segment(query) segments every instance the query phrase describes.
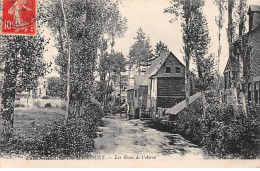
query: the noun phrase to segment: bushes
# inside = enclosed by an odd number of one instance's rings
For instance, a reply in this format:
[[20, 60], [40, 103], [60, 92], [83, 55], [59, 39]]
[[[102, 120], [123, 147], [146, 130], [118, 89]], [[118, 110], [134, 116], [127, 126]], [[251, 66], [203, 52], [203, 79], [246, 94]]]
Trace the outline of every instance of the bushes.
[[[77, 119], [71, 117], [65, 125], [63, 120], [61, 120], [47, 124], [41, 127], [37, 127], [37, 131], [35, 131], [32, 139], [25, 139], [21, 137], [16, 136], [7, 142], [0, 142], [0, 149], [2, 157], [9, 157], [12, 155], [20, 155], [25, 156], [29, 159], [77, 159], [86, 157], [93, 149], [93, 140], [96, 136], [97, 129], [101, 122], [102, 112], [98, 103], [94, 102], [85, 102], [81, 107], [80, 113]], [[36, 129], [36, 125], [32, 127]]]
[[248, 159], [259, 158], [260, 140], [260, 126], [259, 117], [260, 113], [259, 109], [249, 108], [248, 106], [248, 114], [247, 118], [242, 112], [241, 107], [238, 113], [234, 112], [231, 106], [223, 106], [219, 107], [219, 104], [215, 103], [210, 104], [210, 106], [207, 110], [207, 115], [204, 119], [203, 115], [202, 106], [201, 101], [197, 101], [192, 104], [189, 111], [184, 111], [178, 116], [177, 121], [177, 125], [172, 129], [176, 132], [180, 134], [187, 139], [197, 144], [203, 148], [205, 152], [211, 156], [215, 156], [221, 158], [239, 158]]
[[43, 96], [42, 99], [49, 99], [51, 97], [47, 96]]
[[214, 155], [221, 158], [237, 158], [250, 159], [259, 157], [259, 150], [260, 144], [259, 140], [260, 130], [259, 122], [256, 121], [259, 120], [259, 110], [255, 109], [248, 108], [248, 118], [242, 113], [240, 109], [238, 113], [234, 113], [231, 107], [225, 105], [219, 113], [217, 109], [207, 118], [203, 120], [204, 132], [203, 130], [204, 136], [202, 143], [205, 151], [211, 155]]
[[21, 103], [17, 103], [17, 101], [14, 105], [14, 107], [25, 107], [25, 105]]
[[49, 108], [52, 107], [51, 103], [50, 102], [45, 104], [45, 108]]

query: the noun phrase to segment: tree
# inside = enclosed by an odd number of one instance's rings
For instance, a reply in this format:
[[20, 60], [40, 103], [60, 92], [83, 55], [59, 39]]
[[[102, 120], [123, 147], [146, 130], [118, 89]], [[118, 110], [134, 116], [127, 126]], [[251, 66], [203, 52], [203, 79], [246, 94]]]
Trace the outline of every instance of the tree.
[[57, 77], [49, 77], [51, 78], [47, 78], [47, 86], [48, 96], [57, 97], [65, 97], [65, 90], [62, 88], [64, 88], [62, 84], [61, 78]]
[[[194, 7], [193, 16], [192, 28], [193, 30], [192, 43], [194, 47], [194, 50], [192, 54], [194, 60], [196, 64], [199, 80], [200, 84], [199, 89], [201, 92], [202, 99], [203, 105], [204, 117], [206, 113], [207, 103], [205, 92], [207, 89], [209, 85], [208, 83], [212, 81], [211, 69], [208, 67], [213, 65], [211, 60], [210, 59], [206, 59], [205, 56], [208, 52], [208, 45], [210, 41], [209, 35], [208, 24], [206, 19], [204, 15], [203, 16], [202, 8], [204, 5], [204, 1], [202, 0], [194, 0], [193, 3]], [[215, 56], [211, 56], [212, 59], [213, 58]]]
[[148, 66], [150, 65], [149, 61], [152, 57], [152, 52], [150, 42], [149, 36], [148, 38], [140, 27], [138, 31], [137, 30], [137, 35], [134, 39], [136, 40], [132, 46], [131, 46], [129, 54], [131, 64], [136, 64], [138, 69], [138, 72], [140, 75], [141, 71], [141, 66]]
[[43, 58], [44, 46], [46, 42], [44, 38], [39, 35], [35, 36], [1, 36], [1, 46], [2, 44], [1, 55], [2, 59], [4, 62], [4, 79], [2, 93], [2, 109], [3, 111], [2, 116], [4, 121], [3, 124], [3, 134], [5, 139], [9, 140], [13, 133], [14, 113], [14, 105], [15, 95], [17, 90], [24, 91], [32, 88], [32, 85], [35, 85], [39, 77], [44, 75], [48, 66], [44, 63]]
[[[64, 1], [64, 13], [70, 18], [67, 18], [67, 31], [68, 35], [66, 35], [67, 40], [62, 38], [64, 34], [64, 19], [59, 15], [55, 15], [54, 17], [58, 18], [57, 21], [61, 21], [61, 35], [58, 37], [62, 40], [58, 47], [61, 54], [57, 57], [56, 62], [60, 67], [60, 74], [63, 82], [67, 82], [67, 69], [70, 68], [70, 100], [71, 98], [70, 107], [71, 111], [69, 117], [73, 117], [78, 118], [81, 108], [83, 108], [85, 103], [90, 103], [95, 91], [95, 83], [94, 72], [96, 69], [96, 63], [98, 55], [97, 51], [100, 47], [100, 40], [104, 38], [104, 34], [113, 34], [116, 36], [123, 32], [123, 26], [114, 25], [116, 20], [121, 20], [115, 17], [121, 17], [118, 11], [118, 3], [112, 3], [108, 0], [100, 1], [88, 1], [74, 0], [72, 1]], [[68, 52], [68, 41], [71, 45], [71, 67], [68, 66], [68, 59], [63, 52]], [[55, 6], [50, 5], [55, 9], [60, 7], [59, 5]], [[115, 12], [119, 15], [114, 16]], [[111, 26], [108, 30], [107, 26]], [[117, 26], [117, 30], [113, 28]], [[55, 10], [60, 12], [60, 9]], [[58, 25], [54, 25], [55, 28]]]
[[175, 0], [171, 0], [171, 6], [165, 9], [164, 10], [165, 13], [175, 14], [175, 19], [179, 16], [182, 21], [182, 25], [181, 23], [183, 34], [182, 38], [183, 38], [184, 47], [183, 47], [185, 55], [184, 57], [185, 65], [185, 85], [186, 103], [186, 107], [189, 111], [189, 107], [190, 87], [190, 72], [189, 67], [190, 69], [190, 63], [191, 53], [193, 52], [194, 48], [192, 40], [194, 34], [193, 33], [193, 27], [192, 29], [193, 23], [193, 18], [192, 18], [194, 10], [193, 0], [181, 0], [183, 1]]
[[164, 43], [162, 41], [158, 41], [160, 42], [156, 43], [154, 51], [155, 51], [155, 59], [159, 56], [161, 51], [169, 51], [168, 46]]
[[235, 5], [235, 1], [233, 0], [228, 0], [228, 24], [227, 33], [228, 37], [229, 51], [229, 55], [231, 66], [231, 85], [233, 104], [233, 109], [237, 112], [238, 110], [237, 105], [238, 107], [237, 95], [235, 85], [235, 79], [237, 72], [236, 65], [236, 61], [235, 57], [233, 53], [233, 42], [235, 34], [235, 29], [233, 17], [233, 10]]
[[244, 73], [243, 69], [244, 69], [243, 55], [245, 50], [244, 49], [243, 40], [243, 36], [245, 28], [245, 16], [246, 12], [245, 12], [244, 8], [246, 4], [246, 1], [244, 0], [240, 0], [239, 3], [239, 12], [238, 10], [239, 16], [239, 45], [240, 43], [239, 50], [239, 67], [238, 82], [236, 87], [237, 87], [241, 98], [242, 106], [243, 111], [246, 116], [247, 116], [246, 104], [245, 95], [245, 91], [243, 87], [246, 87], [242, 84], [244, 84], [245, 77], [244, 79]]
[[[122, 77], [121, 73], [126, 71], [125, 66], [127, 62], [126, 61], [122, 53], [115, 53], [113, 59], [113, 72], [115, 76], [116, 79], [119, 75], [119, 88], [120, 90], [119, 97], [120, 95], [119, 100], [119, 106], [121, 106], [121, 96], [122, 86], [122, 82], [121, 77]], [[120, 117], [122, 114], [120, 109], [120, 111]]]
[[[220, 94], [221, 81], [220, 78], [220, 70], [219, 66], [221, 53], [222, 46], [221, 45], [221, 31], [223, 27], [223, 24], [225, 20], [224, 19], [224, 15], [226, 8], [226, 4], [227, 0], [214, 0], [214, 2], [218, 8], [219, 15], [218, 16], [215, 20], [218, 27], [218, 55], [217, 66], [218, 78], [217, 76], [218, 82], [218, 90], [219, 96]], [[222, 104], [222, 100], [221, 96], [218, 97], [220, 97], [219, 99]]]

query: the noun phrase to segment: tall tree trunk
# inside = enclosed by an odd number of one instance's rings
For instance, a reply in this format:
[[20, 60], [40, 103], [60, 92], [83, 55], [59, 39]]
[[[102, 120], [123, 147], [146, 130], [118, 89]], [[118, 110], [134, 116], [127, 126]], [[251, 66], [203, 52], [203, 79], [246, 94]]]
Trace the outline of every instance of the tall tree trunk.
[[[201, 62], [201, 59], [198, 55], [196, 50], [195, 52], [196, 64], [199, 78], [200, 82], [204, 82], [204, 80], [202, 72], [201, 65], [200, 66]], [[205, 88], [203, 86], [200, 91], [201, 91], [201, 94], [203, 106], [203, 111], [204, 117], [206, 117], [207, 103], [205, 92]]]
[[29, 107], [29, 100], [30, 94], [30, 90], [28, 90], [27, 93], [27, 107]]
[[189, 110], [190, 105], [189, 104], [190, 90], [190, 84], [189, 69], [189, 62], [186, 62], [185, 73], [185, 89], [186, 101], [185, 99], [186, 103], [186, 108]]
[[2, 115], [3, 121], [3, 128], [2, 133], [5, 141], [7, 141], [11, 138], [13, 134], [14, 114], [14, 109], [16, 82], [17, 71], [16, 70], [14, 64], [9, 61], [5, 63], [4, 74], [4, 80], [2, 92], [2, 105], [3, 111]]
[[234, 0], [228, 0], [228, 29], [227, 34], [228, 34], [229, 52], [229, 57], [231, 60], [231, 69], [230, 73], [231, 77], [231, 84], [232, 98], [233, 100], [232, 105], [235, 112], [237, 113], [238, 109], [237, 92], [236, 88], [234, 84], [235, 84], [235, 77], [233, 71], [234, 73], [234, 65], [233, 67], [234, 62], [234, 58], [235, 58], [232, 51], [233, 51], [233, 43], [234, 31], [233, 20], [233, 16]]
[[122, 117], [121, 103], [121, 69], [120, 69], [119, 73], [120, 81], [119, 79], [119, 84], [120, 88], [119, 86], [120, 94], [119, 100], [120, 112], [120, 117]]
[[243, 65], [243, 57], [242, 55], [244, 50], [243, 45], [243, 39], [244, 21], [244, 0], [240, 0], [239, 15], [240, 15], [239, 28], [239, 39], [240, 43], [239, 54], [239, 80], [238, 84], [240, 96], [241, 97], [242, 107], [244, 113], [247, 117], [246, 102], [245, 95], [244, 91], [245, 92], [243, 84]]
[[68, 45], [68, 58], [67, 75], [67, 91], [66, 95], [67, 99], [67, 105], [65, 117], [66, 121], [68, 119], [69, 113], [70, 96], [70, 65], [71, 61], [70, 52], [71, 49], [70, 44], [70, 40], [67, 28], [67, 26], [66, 13], [65, 13], [63, 0], [60, 0], [61, 6], [64, 22], [65, 31], [67, 39]]
[[201, 94], [203, 106], [203, 112], [205, 118], [206, 116], [207, 102], [205, 92], [205, 90], [201, 90]]

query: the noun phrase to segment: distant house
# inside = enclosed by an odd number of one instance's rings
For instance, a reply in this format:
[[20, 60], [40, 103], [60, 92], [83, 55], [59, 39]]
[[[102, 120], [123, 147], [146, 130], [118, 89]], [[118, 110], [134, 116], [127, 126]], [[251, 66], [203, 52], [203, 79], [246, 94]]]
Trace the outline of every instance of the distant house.
[[[248, 10], [249, 18], [249, 32], [243, 36], [243, 47], [246, 48], [243, 56], [244, 70], [243, 74], [246, 79], [246, 86], [245, 84], [246, 92], [246, 97], [247, 101], [259, 105], [260, 103], [260, 95], [259, 91], [260, 83], [260, 6], [251, 5], [253, 6], [249, 6], [249, 12]], [[240, 42], [236, 41], [233, 46], [234, 47], [233, 52], [235, 56], [234, 58], [229, 58], [226, 66], [224, 72], [224, 81], [225, 85], [224, 86], [225, 90], [224, 101], [228, 103], [232, 101], [230, 94], [231, 87], [232, 81], [236, 82], [238, 78], [237, 71], [239, 65], [238, 61], [239, 43]], [[232, 73], [234, 76], [233, 80], [231, 77]], [[240, 99], [238, 92], [238, 103]]]
[[142, 117], [143, 113], [144, 113], [147, 106], [148, 88], [149, 81], [148, 76], [149, 75], [135, 75], [134, 78], [134, 106], [135, 114], [138, 119], [138, 117]]
[[[121, 75], [121, 79], [119, 78], [117, 78], [113, 85], [114, 91], [112, 94], [114, 97], [118, 97], [119, 99], [120, 95], [120, 91], [121, 93], [121, 101], [122, 105], [126, 100], [127, 96], [126, 86], [127, 88], [129, 80], [128, 77], [128, 75]], [[121, 90], [120, 88], [121, 85]]]
[[158, 109], [170, 108], [185, 99], [185, 67], [178, 59], [173, 53], [167, 51], [163, 51], [158, 58], [153, 61], [151, 65], [147, 70], [145, 74], [146, 74], [149, 80], [148, 89], [148, 102], [147, 107], [150, 112], [152, 117], [158, 112]]

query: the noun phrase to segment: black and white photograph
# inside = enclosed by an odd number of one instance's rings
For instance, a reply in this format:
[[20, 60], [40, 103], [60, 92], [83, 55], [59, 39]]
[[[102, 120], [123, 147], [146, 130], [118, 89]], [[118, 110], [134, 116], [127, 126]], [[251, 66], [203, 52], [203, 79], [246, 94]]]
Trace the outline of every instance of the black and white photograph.
[[58, 167], [140, 168], [191, 167], [260, 167], [260, 4], [260, 0], [1, 0], [0, 5], [0, 151], [0, 168], [21, 167], [35, 168]]

